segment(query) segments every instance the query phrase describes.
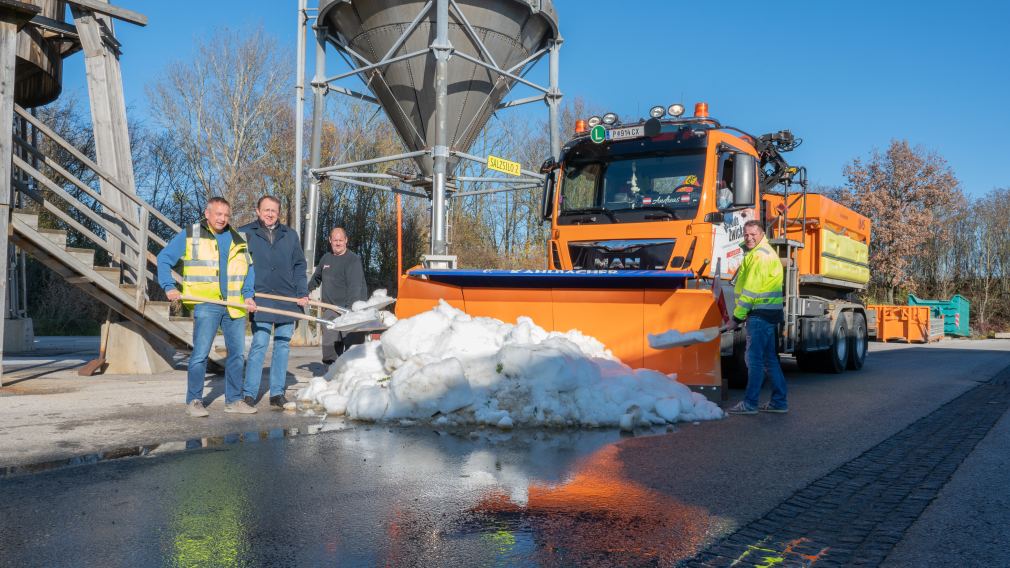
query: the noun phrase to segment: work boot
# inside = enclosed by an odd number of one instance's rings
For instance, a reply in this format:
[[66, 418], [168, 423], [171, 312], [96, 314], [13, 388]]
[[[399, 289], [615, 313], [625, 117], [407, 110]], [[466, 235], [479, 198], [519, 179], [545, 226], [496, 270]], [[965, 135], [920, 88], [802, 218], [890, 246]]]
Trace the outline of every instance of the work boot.
[[271, 409], [276, 410], [283, 410], [288, 401], [282, 393], [281, 395], [271, 396], [270, 399], [270, 405]]
[[209, 413], [204, 406], [201, 400], [195, 399], [188, 404], [187, 405], [187, 412], [189, 416], [194, 417], [205, 417], [209, 416]]
[[255, 407], [256, 406], [256, 402], [254, 398], [250, 396], [247, 396], [243, 398], [243, 400], [247, 405], [251, 407]]
[[249, 405], [243, 400], [239, 400], [230, 404], [226, 404], [224, 411], [226, 413], [251, 414], [256, 413], [257, 409]]

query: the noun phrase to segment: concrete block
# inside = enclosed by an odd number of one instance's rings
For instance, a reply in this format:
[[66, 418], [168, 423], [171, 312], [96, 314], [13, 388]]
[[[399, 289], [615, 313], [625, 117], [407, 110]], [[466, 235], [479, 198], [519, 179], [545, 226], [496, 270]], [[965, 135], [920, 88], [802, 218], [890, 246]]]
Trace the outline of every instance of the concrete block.
[[8, 353], [25, 352], [34, 350], [34, 340], [33, 321], [30, 317], [20, 319], [4, 319], [3, 352]]
[[999, 332], [995, 334], [995, 338], [998, 339], [1010, 339], [1010, 332]]
[[[173, 370], [173, 360], [175, 349], [156, 336], [130, 321], [103, 324], [102, 335], [108, 333], [105, 374], [119, 374], [142, 375], [163, 373]], [[111, 329], [105, 329], [111, 324]]]

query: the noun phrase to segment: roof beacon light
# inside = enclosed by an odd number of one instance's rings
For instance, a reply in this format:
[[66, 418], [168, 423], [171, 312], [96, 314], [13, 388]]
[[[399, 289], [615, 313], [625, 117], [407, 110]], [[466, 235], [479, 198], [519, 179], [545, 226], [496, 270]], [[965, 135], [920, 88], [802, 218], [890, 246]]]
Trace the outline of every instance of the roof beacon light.
[[602, 120], [599, 116], [593, 116], [588, 119], [588, 120], [587, 124], [589, 128], [595, 127], [597, 125], [601, 124]]
[[662, 106], [655, 106], [650, 109], [650, 116], [658, 119], [663, 117], [666, 113], [666, 109]]
[[577, 119], [575, 123], [575, 132], [578, 134], [584, 133], [588, 130], [586, 121], [583, 119]]
[[694, 116], [697, 118], [708, 118], [709, 116], [708, 107], [707, 103], [703, 102], [698, 102], [695, 106]]
[[678, 103], [674, 103], [668, 107], [667, 111], [671, 116], [676, 117], [680, 117], [685, 112], [685, 108], [683, 104]]
[[603, 115], [602, 121], [606, 125], [615, 125], [618, 121], [618, 117], [614, 112], [609, 112]]

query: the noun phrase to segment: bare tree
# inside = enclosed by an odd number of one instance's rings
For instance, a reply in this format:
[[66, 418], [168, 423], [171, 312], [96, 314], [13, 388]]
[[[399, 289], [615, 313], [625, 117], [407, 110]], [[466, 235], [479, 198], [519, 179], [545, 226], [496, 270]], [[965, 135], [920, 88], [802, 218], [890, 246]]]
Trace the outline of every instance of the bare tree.
[[291, 75], [290, 62], [282, 56], [274, 40], [260, 28], [251, 32], [223, 30], [206, 40], [198, 40], [192, 58], [170, 64], [163, 77], [147, 90], [152, 110], [159, 123], [173, 136], [200, 191], [202, 200], [219, 194], [230, 200], [237, 211], [251, 211], [255, 198], [269, 188], [261, 173], [271, 153], [272, 135], [276, 133], [277, 115]]

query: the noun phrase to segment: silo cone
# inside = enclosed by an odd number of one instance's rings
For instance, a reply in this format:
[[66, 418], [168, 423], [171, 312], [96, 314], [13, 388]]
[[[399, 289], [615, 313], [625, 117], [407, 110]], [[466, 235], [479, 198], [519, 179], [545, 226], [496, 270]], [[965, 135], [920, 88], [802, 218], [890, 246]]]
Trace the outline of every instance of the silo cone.
[[[557, 16], [550, 0], [457, 0], [456, 4], [500, 69], [508, 70], [520, 63], [558, 37]], [[409, 151], [423, 150], [435, 145], [436, 120], [435, 55], [430, 51], [425, 54], [361, 73], [361, 78], [379, 101]], [[356, 52], [371, 62], [378, 62], [391, 50], [426, 4], [421, 1], [373, 0], [320, 0], [319, 22]], [[449, 149], [466, 152], [497, 106], [516, 81], [454, 55], [447, 65], [447, 145]], [[433, 7], [391, 57], [429, 49], [436, 37], [436, 11]], [[481, 50], [470, 37], [454, 9], [449, 9], [448, 39], [455, 50], [482, 61]], [[433, 161], [430, 155], [415, 158], [424, 176], [433, 175]], [[447, 173], [453, 173], [458, 160], [450, 158]]]

